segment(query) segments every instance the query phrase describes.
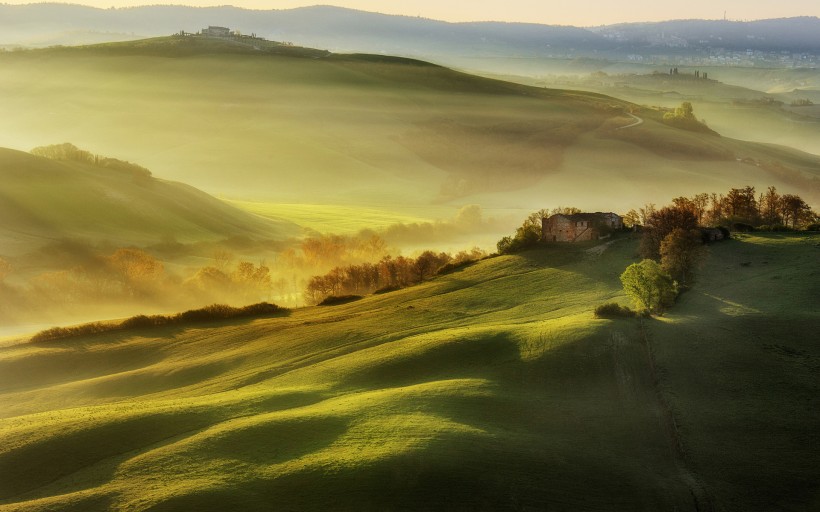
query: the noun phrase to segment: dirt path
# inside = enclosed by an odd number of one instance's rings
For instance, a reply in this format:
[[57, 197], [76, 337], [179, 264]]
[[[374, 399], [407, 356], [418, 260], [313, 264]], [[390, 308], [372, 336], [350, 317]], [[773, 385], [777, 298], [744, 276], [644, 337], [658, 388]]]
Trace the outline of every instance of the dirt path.
[[681, 480], [688, 486], [693, 501], [693, 505], [696, 512], [711, 512], [715, 510], [710, 494], [699, 477], [690, 470], [684, 443], [677, 419], [673, 409], [662, 389], [651, 339], [644, 324], [644, 320], [640, 318], [640, 335], [645, 348], [648, 367], [656, 395], [657, 406], [662, 415], [662, 421], [671, 450], [675, 457]]
[[628, 125], [617, 128], [616, 129], [616, 130], [620, 130], [637, 126], [643, 124], [644, 120], [633, 114], [629, 113], [626, 114], [628, 115], [634, 119], [634, 122]]
[[585, 250], [585, 253], [590, 256], [599, 256], [611, 245], [620, 240], [615, 238], [615, 240], [611, 240], [607, 242], [593, 247]]

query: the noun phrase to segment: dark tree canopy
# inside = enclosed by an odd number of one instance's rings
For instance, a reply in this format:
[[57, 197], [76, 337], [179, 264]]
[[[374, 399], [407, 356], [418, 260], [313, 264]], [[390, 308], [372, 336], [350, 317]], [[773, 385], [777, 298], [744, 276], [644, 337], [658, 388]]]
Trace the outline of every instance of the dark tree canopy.
[[647, 224], [645, 227], [640, 250], [642, 257], [658, 260], [660, 257], [660, 249], [661, 243], [666, 236], [676, 229], [687, 231], [693, 230], [698, 228], [698, 222], [696, 214], [690, 208], [675, 206], [667, 206], [653, 212], [647, 220]]

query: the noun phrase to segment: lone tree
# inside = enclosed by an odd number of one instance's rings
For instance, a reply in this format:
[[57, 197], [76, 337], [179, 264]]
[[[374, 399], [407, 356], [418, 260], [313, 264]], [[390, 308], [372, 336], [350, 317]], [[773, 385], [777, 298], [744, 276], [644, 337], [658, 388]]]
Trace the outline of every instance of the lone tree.
[[661, 267], [685, 287], [692, 279], [692, 274], [702, 259], [705, 251], [699, 231], [676, 228], [663, 239], [660, 245]]
[[665, 309], [672, 304], [677, 294], [677, 287], [671, 276], [665, 272], [657, 262], [649, 259], [645, 259], [639, 263], [631, 264], [620, 277], [625, 291], [633, 300], [637, 308], [661, 315]]

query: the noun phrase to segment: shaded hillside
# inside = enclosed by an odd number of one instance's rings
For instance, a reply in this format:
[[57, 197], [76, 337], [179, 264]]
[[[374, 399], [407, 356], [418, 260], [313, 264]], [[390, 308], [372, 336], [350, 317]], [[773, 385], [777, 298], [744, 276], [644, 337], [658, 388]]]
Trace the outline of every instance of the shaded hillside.
[[[0, 79], [0, 104], [6, 114], [0, 121], [14, 147], [28, 148], [56, 140], [70, 140], [97, 153], [117, 155], [151, 168], [154, 172], [227, 197], [272, 202], [418, 206], [438, 202], [536, 210], [550, 204], [574, 203], [587, 208], [627, 209], [678, 195], [681, 186], [693, 191], [747, 185], [803, 191], [820, 172], [817, 158], [807, 156], [786, 166], [795, 178], [790, 181], [739, 165], [736, 160], [761, 149], [710, 135], [671, 130], [660, 123], [660, 114], [599, 94], [530, 87], [472, 76], [416, 60], [370, 55], [286, 56], [232, 46], [226, 54], [226, 42], [163, 37], [155, 40], [78, 48], [0, 54], [5, 72]], [[611, 196], [604, 177], [626, 162], [640, 179], [628, 195]], [[590, 172], [597, 178], [578, 188], [578, 170], [565, 159], [581, 143], [594, 164]], [[691, 169], [690, 153], [709, 163], [709, 187]], [[623, 113], [630, 110], [645, 119], [640, 134], [630, 134], [632, 127], [612, 136], [617, 128], [634, 122]], [[683, 150], [667, 151], [648, 142], [659, 137], [678, 147], [675, 138], [685, 139]], [[686, 180], [673, 186], [656, 168], [672, 168]], [[596, 159], [596, 152], [619, 148], [617, 159]], [[644, 158], [647, 149], [654, 157]]]
[[260, 239], [285, 238], [299, 233], [298, 227], [288, 222], [264, 219], [235, 208], [188, 185], [163, 180], [143, 174], [136, 175], [128, 171], [69, 161], [58, 161], [8, 149], [0, 149], [0, 175], [3, 185], [0, 189], [0, 237], [4, 254], [67, 238], [82, 238], [122, 244], [154, 244], [171, 240], [182, 242], [214, 240], [241, 236]]
[[0, 449], [0, 510], [225, 510], [267, 510], [272, 502], [282, 509], [315, 510], [479, 510], [724, 510], [805, 509], [817, 500], [818, 383], [812, 372], [820, 356], [811, 338], [818, 318], [811, 299], [819, 283], [814, 272], [817, 237], [763, 235], [716, 244], [695, 288], [664, 318], [647, 321], [643, 332], [637, 320], [593, 320], [594, 306], [613, 299], [624, 302], [617, 276], [633, 259], [637, 243], [621, 240], [597, 258], [584, 257], [585, 245], [564, 246], [491, 259], [415, 287], [338, 306], [295, 310], [284, 318], [122, 332], [45, 343], [7, 342], [0, 349], [0, 433], [5, 441]]

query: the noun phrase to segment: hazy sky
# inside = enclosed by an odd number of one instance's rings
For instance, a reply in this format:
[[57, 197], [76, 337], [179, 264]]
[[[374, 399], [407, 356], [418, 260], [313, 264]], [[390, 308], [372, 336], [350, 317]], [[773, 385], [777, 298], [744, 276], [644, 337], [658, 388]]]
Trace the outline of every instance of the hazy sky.
[[[252, 9], [280, 9], [319, 4], [327, 4], [392, 14], [400, 14], [452, 21], [477, 21], [481, 20], [512, 21], [587, 26], [632, 21], [650, 21], [693, 18], [720, 19], [726, 10], [728, 19], [745, 20], [799, 16], [820, 16], [820, 0], [688, 0], [684, 1], [640, 0], [617, 1], [613, 0], [405, 0], [399, 1], [365, 0], [174, 0], [167, 2], [139, 0], [80, 0], [72, 2], [101, 7], [120, 7], [149, 4], [168, 3], [204, 6], [229, 4]], [[3, 0], [7, 3], [31, 3], [31, 0]]]

